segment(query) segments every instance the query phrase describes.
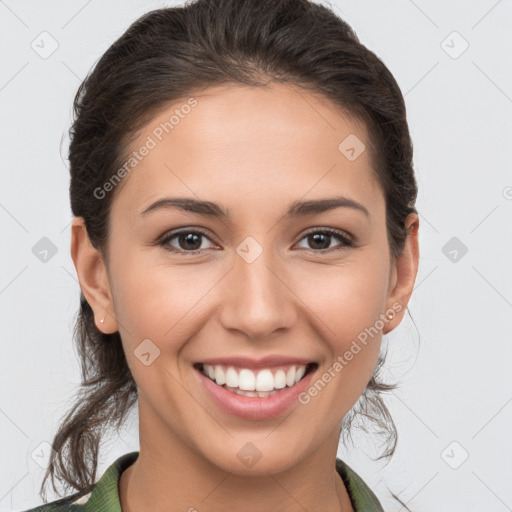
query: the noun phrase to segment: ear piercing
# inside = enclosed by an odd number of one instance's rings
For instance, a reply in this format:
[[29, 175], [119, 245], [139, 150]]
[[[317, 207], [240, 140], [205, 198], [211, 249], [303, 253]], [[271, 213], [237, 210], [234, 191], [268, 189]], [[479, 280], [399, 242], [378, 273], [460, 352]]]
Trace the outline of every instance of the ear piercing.
[[104, 322], [104, 318], [100, 320], [100, 323], [103, 324]]

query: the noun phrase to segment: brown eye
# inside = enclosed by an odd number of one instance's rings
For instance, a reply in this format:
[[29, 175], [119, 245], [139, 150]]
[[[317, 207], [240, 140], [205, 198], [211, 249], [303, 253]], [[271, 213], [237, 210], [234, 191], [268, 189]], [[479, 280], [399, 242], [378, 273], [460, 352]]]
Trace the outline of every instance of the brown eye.
[[[172, 252], [193, 253], [199, 252], [206, 248], [203, 245], [203, 239], [209, 239], [205, 233], [198, 231], [189, 230], [187, 231], [182, 231], [174, 233], [171, 233], [163, 238], [159, 243], [159, 245]], [[170, 243], [176, 239], [177, 246]]]
[[[307, 233], [302, 240], [306, 240], [308, 244], [306, 248], [317, 252], [320, 251], [326, 251], [342, 249], [353, 246], [353, 242], [348, 236], [341, 232], [330, 229], [326, 229], [322, 230], [318, 230]], [[340, 242], [337, 247], [332, 248], [331, 244], [334, 239]]]

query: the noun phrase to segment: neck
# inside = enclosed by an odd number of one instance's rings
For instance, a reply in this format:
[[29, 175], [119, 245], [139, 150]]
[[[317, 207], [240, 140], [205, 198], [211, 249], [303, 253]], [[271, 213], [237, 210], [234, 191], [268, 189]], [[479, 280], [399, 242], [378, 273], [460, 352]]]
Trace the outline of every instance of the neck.
[[[306, 510], [321, 510], [325, 512], [354, 512], [345, 485], [335, 469], [335, 462], [338, 434], [337, 429], [331, 438], [298, 464], [281, 471], [247, 475], [231, 473], [213, 464], [181, 440], [170, 437], [168, 429], [161, 424], [159, 429], [153, 422], [150, 430], [144, 423], [140, 423], [139, 430], [141, 445], [137, 460], [121, 474], [119, 486], [120, 501], [123, 512], [141, 512], [150, 509], [156, 512], [184, 512], [223, 512], [227, 509], [257, 512], [264, 510], [279, 510], [283, 512], [302, 512]], [[148, 418], [147, 414], [138, 417]]]

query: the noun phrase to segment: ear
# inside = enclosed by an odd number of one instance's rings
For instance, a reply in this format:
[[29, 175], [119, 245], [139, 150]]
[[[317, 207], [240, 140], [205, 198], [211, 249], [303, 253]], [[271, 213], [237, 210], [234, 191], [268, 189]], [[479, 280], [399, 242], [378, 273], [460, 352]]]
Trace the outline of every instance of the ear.
[[387, 302], [387, 308], [395, 312], [394, 317], [388, 321], [383, 329], [383, 334], [387, 334], [400, 324], [403, 318], [415, 284], [419, 261], [419, 245], [418, 240], [419, 218], [416, 213], [410, 213], [406, 219], [405, 223], [405, 227], [408, 234], [404, 243], [404, 247], [402, 252], [393, 263], [390, 279], [389, 294]]
[[74, 263], [82, 291], [94, 314], [96, 328], [106, 334], [116, 332], [118, 328], [107, 270], [100, 251], [93, 247], [90, 241], [83, 217], [74, 217], [71, 228], [71, 256]]

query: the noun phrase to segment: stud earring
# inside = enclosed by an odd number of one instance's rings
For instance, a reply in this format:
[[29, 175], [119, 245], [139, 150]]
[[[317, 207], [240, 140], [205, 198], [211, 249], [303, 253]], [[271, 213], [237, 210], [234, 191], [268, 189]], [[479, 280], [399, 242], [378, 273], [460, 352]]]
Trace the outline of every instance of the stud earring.
[[102, 325], [104, 323], [104, 319], [101, 319], [100, 322]]

